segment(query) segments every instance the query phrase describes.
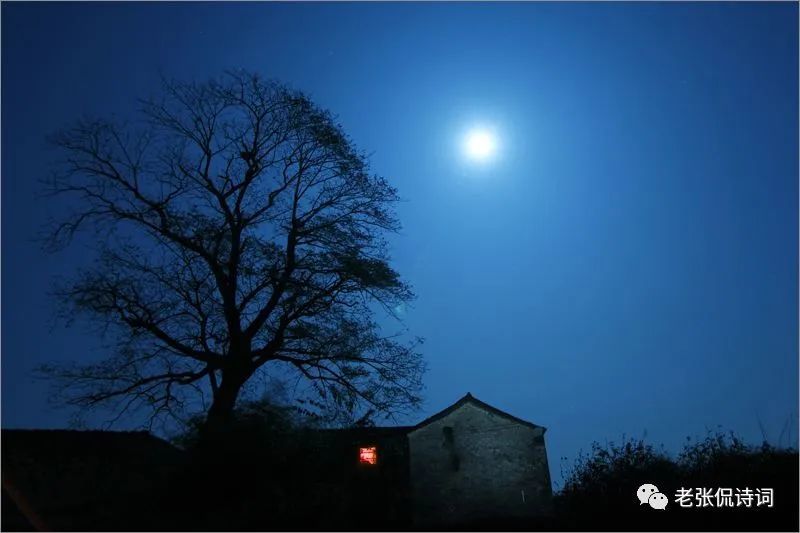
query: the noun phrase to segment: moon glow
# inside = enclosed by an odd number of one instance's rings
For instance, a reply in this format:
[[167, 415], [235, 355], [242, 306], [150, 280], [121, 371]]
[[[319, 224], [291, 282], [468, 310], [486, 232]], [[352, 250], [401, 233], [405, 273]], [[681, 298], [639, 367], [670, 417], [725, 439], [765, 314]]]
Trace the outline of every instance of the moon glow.
[[484, 129], [473, 129], [466, 134], [464, 142], [464, 151], [466, 156], [471, 160], [478, 162], [484, 162], [491, 159], [495, 155], [497, 148], [497, 140], [494, 134], [488, 130]]

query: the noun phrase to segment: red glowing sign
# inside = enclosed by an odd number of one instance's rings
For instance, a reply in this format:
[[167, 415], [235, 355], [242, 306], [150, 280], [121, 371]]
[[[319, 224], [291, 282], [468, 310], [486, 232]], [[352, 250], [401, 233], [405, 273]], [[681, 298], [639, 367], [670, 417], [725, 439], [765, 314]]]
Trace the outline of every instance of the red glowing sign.
[[359, 462], [362, 464], [377, 465], [377, 448], [373, 446], [374, 447], [364, 447], [360, 448], [359, 455]]

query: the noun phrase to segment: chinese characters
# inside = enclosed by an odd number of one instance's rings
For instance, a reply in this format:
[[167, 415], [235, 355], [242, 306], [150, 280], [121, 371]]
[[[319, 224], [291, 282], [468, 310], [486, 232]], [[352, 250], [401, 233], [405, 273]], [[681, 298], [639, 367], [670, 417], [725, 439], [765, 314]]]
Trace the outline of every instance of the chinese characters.
[[682, 487], [676, 492], [674, 502], [681, 507], [714, 507], [718, 508], [733, 507], [773, 507], [773, 488], [759, 488], [753, 489], [746, 487], [742, 489], [738, 488], [686, 488]]

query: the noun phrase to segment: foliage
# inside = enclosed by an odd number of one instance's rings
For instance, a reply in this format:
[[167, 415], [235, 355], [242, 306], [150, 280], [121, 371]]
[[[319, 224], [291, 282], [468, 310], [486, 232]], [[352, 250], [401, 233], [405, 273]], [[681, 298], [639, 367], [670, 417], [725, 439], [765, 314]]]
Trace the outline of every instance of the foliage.
[[[266, 458], [275, 455], [273, 448], [281, 443], [285, 444], [294, 434], [317, 427], [319, 420], [316, 414], [294, 405], [285, 405], [277, 404], [267, 399], [242, 401], [234, 410], [232, 422], [227, 429], [227, 440], [240, 448], [252, 444], [262, 449]], [[173, 444], [182, 449], [192, 451], [199, 445], [205, 424], [205, 414], [198, 414], [189, 418], [183, 429], [173, 436], [171, 440]]]
[[[555, 520], [551, 527], [557, 529], [632, 530], [700, 530], [707, 529], [752, 530], [797, 529], [798, 465], [797, 449], [777, 448], [766, 443], [759, 446], [747, 445], [733, 433], [710, 432], [702, 439], [694, 442], [690, 437], [675, 458], [640, 440], [627, 440], [620, 444], [610, 443], [605, 446], [594, 443], [590, 454], [581, 454], [567, 475], [564, 487], [555, 497]], [[674, 495], [680, 487], [693, 488], [773, 488], [779, 504], [775, 508], [685, 509], [675, 511]], [[655, 519], [648, 505], [639, 505], [635, 491], [644, 483], [653, 483], [671, 500], [667, 512]]]
[[[619, 444], [610, 441], [605, 447], [596, 442], [592, 443], [590, 454], [581, 453], [570, 472], [566, 476], [564, 487], [556, 499], [558, 505], [568, 508], [581, 509], [586, 513], [609, 512], [616, 507], [629, 507], [630, 496], [635, 493], [635, 489], [653, 476], [665, 480], [673, 480], [677, 478], [677, 467], [663, 450], [658, 450], [641, 440], [629, 439]], [[629, 492], [631, 485], [635, 487], [633, 493]]]

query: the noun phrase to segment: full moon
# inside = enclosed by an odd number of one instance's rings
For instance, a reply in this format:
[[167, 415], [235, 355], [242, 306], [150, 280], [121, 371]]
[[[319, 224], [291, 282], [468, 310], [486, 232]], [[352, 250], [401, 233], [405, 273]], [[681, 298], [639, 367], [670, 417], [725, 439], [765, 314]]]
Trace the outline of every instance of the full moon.
[[485, 161], [491, 158], [496, 151], [497, 143], [495, 136], [487, 130], [479, 129], [473, 129], [465, 136], [464, 148], [466, 156], [475, 161]]

